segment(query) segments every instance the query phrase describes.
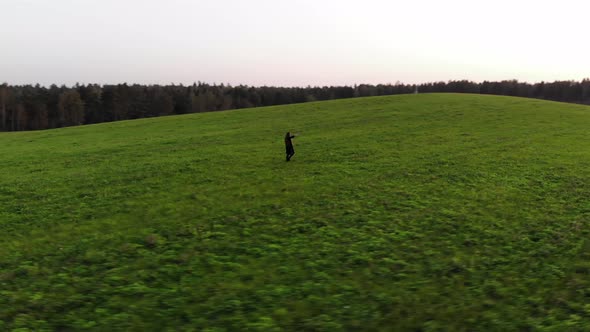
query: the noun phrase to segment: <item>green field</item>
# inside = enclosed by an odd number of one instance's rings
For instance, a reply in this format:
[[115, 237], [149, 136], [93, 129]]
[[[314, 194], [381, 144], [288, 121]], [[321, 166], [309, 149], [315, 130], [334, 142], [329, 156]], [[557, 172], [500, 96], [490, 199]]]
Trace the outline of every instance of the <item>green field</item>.
[[[0, 133], [0, 330], [115, 331], [349, 331], [400, 330], [433, 331], [590, 330], [590, 107], [511, 97], [450, 94], [426, 94], [352, 99], [129, 121], [35, 132]], [[290, 163], [285, 162], [283, 136], [287, 130], [300, 134], [294, 140], [296, 154]]]

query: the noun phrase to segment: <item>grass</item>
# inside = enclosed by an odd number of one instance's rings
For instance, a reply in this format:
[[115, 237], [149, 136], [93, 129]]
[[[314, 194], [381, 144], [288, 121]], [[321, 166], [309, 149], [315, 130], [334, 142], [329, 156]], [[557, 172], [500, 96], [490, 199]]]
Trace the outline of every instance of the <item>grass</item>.
[[[590, 107], [510, 97], [449, 94], [426, 94], [355, 99], [130, 121], [45, 131], [0, 134], [0, 330], [236, 331], [441, 330], [545, 330], [590, 330]], [[290, 163], [284, 161], [283, 137], [286, 130], [300, 134], [294, 140], [296, 154]]]

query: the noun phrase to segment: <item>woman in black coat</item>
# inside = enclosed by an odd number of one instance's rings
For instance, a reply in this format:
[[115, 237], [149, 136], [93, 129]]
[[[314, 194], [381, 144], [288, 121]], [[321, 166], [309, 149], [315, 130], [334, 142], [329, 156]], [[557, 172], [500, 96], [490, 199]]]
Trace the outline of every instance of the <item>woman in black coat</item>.
[[295, 153], [292, 141], [291, 139], [296, 137], [295, 136], [290, 134], [290, 132], [286, 132], [285, 139], [284, 138], [286, 150], [286, 161], [289, 161], [291, 158]]

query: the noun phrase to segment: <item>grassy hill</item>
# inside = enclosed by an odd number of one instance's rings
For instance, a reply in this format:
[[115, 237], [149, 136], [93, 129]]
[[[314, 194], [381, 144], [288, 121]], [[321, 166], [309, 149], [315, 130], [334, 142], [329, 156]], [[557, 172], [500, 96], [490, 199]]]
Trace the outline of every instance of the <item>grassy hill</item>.
[[[448, 94], [427, 94], [353, 99], [224, 112], [157, 118], [36, 132], [0, 133], [0, 330], [43, 330], [212, 331], [463, 330], [590, 330], [590, 107], [510, 97]], [[294, 140], [296, 154], [290, 163], [285, 162], [283, 136], [287, 130], [300, 134]]]

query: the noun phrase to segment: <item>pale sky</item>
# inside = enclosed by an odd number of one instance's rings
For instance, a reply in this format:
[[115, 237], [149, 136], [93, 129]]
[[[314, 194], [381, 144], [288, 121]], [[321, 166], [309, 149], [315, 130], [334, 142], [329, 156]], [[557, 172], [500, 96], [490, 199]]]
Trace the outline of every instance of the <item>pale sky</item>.
[[514, 79], [531, 82], [590, 78], [590, 24], [590, 1], [450, 0], [399, 1], [391, 0], [225, 0], [221, 1], [183, 0], [0, 0], [0, 82], [15, 84], [133, 83], [154, 84], [205, 82], [256, 85], [304, 86], [309, 85], [348, 85], [364, 83], [413, 83], [467, 79], [476, 81]]

